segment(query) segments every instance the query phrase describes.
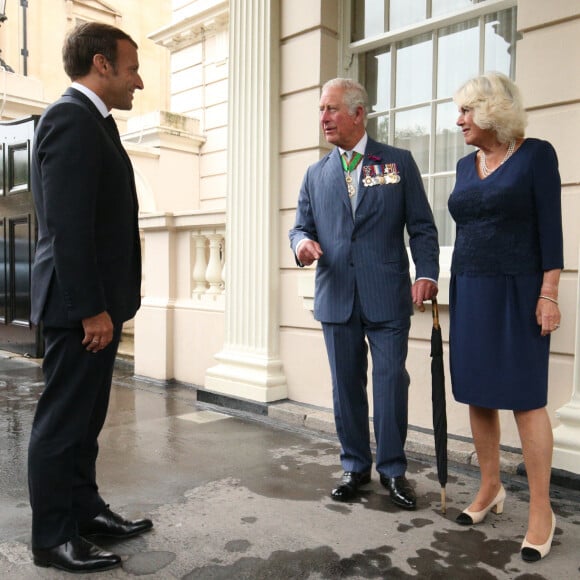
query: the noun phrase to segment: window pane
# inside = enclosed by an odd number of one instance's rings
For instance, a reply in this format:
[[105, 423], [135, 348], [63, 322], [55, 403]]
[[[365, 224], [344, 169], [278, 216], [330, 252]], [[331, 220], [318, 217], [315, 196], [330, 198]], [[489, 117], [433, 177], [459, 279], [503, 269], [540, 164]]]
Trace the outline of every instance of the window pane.
[[456, 125], [458, 114], [457, 106], [452, 102], [438, 105], [436, 110], [437, 118], [436, 122], [435, 151], [435, 172], [454, 171], [458, 160], [474, 149], [471, 146], [465, 145], [463, 135]]
[[386, 29], [385, 22], [385, 1], [377, 0], [355, 0], [353, 14], [353, 32], [352, 36], [354, 41], [384, 33]]
[[435, 17], [452, 12], [464, 9], [467, 9], [480, 2], [486, 0], [432, 0], [432, 17]]
[[8, 279], [9, 273], [7, 263], [7, 246], [5, 236], [5, 220], [0, 218], [0, 296], [0, 322], [6, 322], [6, 313], [8, 305], [7, 295], [9, 278]]
[[425, 0], [390, 0], [389, 21], [389, 30], [393, 30], [399, 28], [422, 21], [427, 17], [426, 12]]
[[385, 115], [376, 117], [375, 117], [368, 120], [367, 127], [367, 131], [370, 136], [376, 140], [385, 143], [389, 143], [389, 117]]
[[517, 39], [516, 24], [516, 9], [512, 9], [495, 14], [489, 15], [485, 18], [485, 70], [493, 70], [498, 71], [510, 76], [511, 70], [515, 70], [515, 61], [512, 57], [515, 53], [515, 44]]
[[391, 56], [389, 51], [378, 53], [376, 52], [367, 54], [365, 60], [364, 78], [366, 79], [366, 87], [369, 97], [369, 104], [372, 112], [384, 112], [390, 108], [391, 79]]
[[12, 319], [28, 323], [30, 316], [30, 226], [29, 221], [25, 219], [13, 224], [14, 245], [13, 254], [10, 258], [10, 269], [13, 275], [12, 279], [14, 294], [14, 302], [12, 315]]
[[397, 48], [396, 85], [396, 106], [399, 107], [431, 100], [432, 94], [432, 74], [433, 44], [430, 33], [413, 38], [408, 41], [398, 43]]
[[457, 89], [467, 80], [478, 74], [479, 32], [477, 19], [454, 26], [443, 28], [439, 31], [438, 48], [438, 61], [437, 98], [451, 97]]
[[432, 107], [423, 107], [402, 112], [399, 112], [394, 115], [394, 124], [395, 134], [394, 145], [411, 151], [416, 162], [422, 174], [428, 172], [429, 166], [430, 112]]
[[432, 207], [435, 221], [438, 231], [438, 237], [440, 246], [449, 246], [453, 245], [455, 236], [455, 225], [448, 211], [447, 206], [448, 199], [454, 185], [455, 180], [454, 176], [441, 177], [435, 178], [434, 179]]

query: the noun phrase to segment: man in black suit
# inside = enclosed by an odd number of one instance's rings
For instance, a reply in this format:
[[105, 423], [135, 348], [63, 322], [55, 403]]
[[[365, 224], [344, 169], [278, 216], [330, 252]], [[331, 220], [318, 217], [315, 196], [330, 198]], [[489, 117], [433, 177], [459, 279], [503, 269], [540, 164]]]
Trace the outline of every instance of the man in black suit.
[[32, 321], [43, 326], [46, 353], [43, 362], [45, 389], [38, 403], [31, 434], [29, 452], [29, 486], [32, 511], [32, 548], [35, 565], [73, 572], [101, 571], [121, 565], [120, 556], [102, 550], [86, 538], [96, 536], [127, 538], [152, 529], [151, 519], [131, 521], [111, 511], [99, 494], [96, 479], [97, 439], [106, 418], [114, 363], [123, 323], [134, 316], [140, 305], [141, 259], [138, 226], [138, 206], [133, 170], [109, 111], [113, 108], [131, 110], [134, 91], [143, 88], [135, 42], [124, 31], [99, 23], [85, 23], [75, 28], [66, 39], [63, 49], [64, 68], [73, 82], [62, 97], [46, 110], [38, 124], [34, 143], [31, 180], [38, 223], [38, 243], [32, 271]]

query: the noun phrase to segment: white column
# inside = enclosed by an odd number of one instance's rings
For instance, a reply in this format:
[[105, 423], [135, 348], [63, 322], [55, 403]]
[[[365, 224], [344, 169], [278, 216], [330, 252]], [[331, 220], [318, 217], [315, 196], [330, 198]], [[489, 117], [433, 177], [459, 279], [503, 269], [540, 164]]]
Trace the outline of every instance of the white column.
[[576, 310], [576, 327], [575, 352], [572, 399], [556, 412], [561, 424], [554, 431], [554, 442], [553, 467], [576, 474], [580, 474], [580, 272], [579, 275]]
[[279, 281], [278, 256], [278, 194], [279, 190], [277, 169], [279, 112], [279, 17], [277, 0], [238, 0], [230, 3], [228, 166], [226, 234], [226, 300], [224, 349], [215, 356], [219, 364], [207, 370], [205, 387], [212, 391], [263, 402], [278, 400], [287, 396], [286, 380], [279, 355], [278, 287]]

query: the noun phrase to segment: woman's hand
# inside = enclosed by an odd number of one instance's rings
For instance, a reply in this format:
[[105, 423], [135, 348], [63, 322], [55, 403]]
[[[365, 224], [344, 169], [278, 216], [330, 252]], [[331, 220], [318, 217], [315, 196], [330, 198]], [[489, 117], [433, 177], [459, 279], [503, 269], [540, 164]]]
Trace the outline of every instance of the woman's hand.
[[548, 335], [559, 328], [561, 319], [561, 314], [557, 303], [545, 298], [540, 297], [538, 300], [536, 310], [536, 317], [538, 325], [541, 327], [541, 335], [544, 336]]

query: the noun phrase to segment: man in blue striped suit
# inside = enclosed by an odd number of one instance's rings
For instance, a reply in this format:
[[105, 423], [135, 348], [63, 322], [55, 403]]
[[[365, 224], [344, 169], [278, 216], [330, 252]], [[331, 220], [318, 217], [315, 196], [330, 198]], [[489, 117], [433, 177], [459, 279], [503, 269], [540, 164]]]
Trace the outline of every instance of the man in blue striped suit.
[[[308, 266], [317, 260], [314, 311], [315, 318], [321, 322], [332, 375], [335, 423], [341, 446], [342, 479], [330, 494], [335, 501], [350, 501], [358, 495], [359, 487], [370, 481], [372, 461], [369, 428], [369, 410], [367, 394], [368, 342], [372, 358], [374, 425], [376, 444], [376, 469], [393, 502], [404, 509], [416, 509], [416, 495], [405, 476], [407, 461], [404, 448], [407, 433], [409, 376], [405, 368], [410, 322], [414, 304], [424, 311], [423, 302], [436, 296], [439, 252], [436, 228], [419, 172], [410, 152], [376, 142], [366, 134], [367, 92], [360, 84], [348, 79], [333, 79], [323, 86], [320, 102], [320, 120], [325, 139], [336, 147], [318, 162], [308, 168], [300, 191], [294, 227], [290, 231], [290, 242], [299, 266]], [[417, 280], [411, 285], [404, 233], [406, 227]]]

